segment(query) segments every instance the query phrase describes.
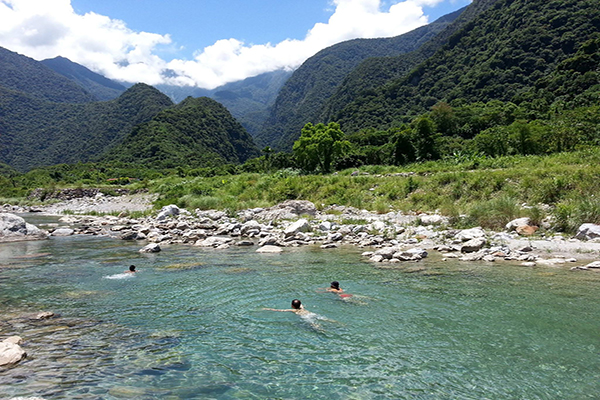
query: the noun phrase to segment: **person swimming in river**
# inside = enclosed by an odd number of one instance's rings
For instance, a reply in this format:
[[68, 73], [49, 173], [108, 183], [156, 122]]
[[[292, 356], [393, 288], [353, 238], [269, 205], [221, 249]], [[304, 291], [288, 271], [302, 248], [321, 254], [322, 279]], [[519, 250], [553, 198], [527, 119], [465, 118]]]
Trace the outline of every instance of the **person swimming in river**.
[[325, 291], [334, 293], [339, 295], [340, 298], [344, 299], [348, 299], [354, 295], [344, 293], [344, 290], [340, 287], [340, 283], [338, 281], [334, 281], [330, 283], [330, 287], [325, 289]]
[[292, 309], [279, 309], [267, 308], [263, 308], [263, 310], [281, 312], [293, 312], [297, 314], [298, 315], [305, 315], [312, 314], [311, 312], [305, 309], [300, 300], [296, 299], [294, 299], [291, 304]]
[[135, 265], [130, 265], [128, 270], [124, 272], [127, 273], [135, 273], [138, 272], [134, 269], [136, 268]]

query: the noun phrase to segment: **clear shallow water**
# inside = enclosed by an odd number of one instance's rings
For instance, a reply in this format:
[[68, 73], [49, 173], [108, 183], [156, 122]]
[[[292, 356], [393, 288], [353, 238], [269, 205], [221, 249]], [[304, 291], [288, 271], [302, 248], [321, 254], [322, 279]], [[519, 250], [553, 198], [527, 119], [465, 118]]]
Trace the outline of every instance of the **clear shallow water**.
[[[505, 399], [597, 399], [600, 391], [600, 274], [571, 272], [560, 269], [448, 263], [431, 260], [399, 269], [377, 269], [362, 261], [358, 250], [300, 248], [273, 255], [259, 254], [248, 248], [219, 251], [181, 246], [166, 247], [157, 255], [139, 255], [140, 244], [95, 237], [69, 237], [40, 242], [2, 244], [0, 248], [0, 337], [19, 333], [30, 356], [16, 367], [0, 371], [0, 398], [37, 395], [50, 399]], [[288, 308], [292, 299], [301, 298], [307, 309], [331, 320], [307, 321], [294, 314], [263, 311], [263, 307]], [[346, 302], [335, 295], [316, 291], [337, 279], [348, 292], [359, 295]], [[23, 316], [40, 311], [53, 311], [61, 316], [45, 321], [33, 321]], [[134, 263], [140, 272], [131, 279], [106, 279], [122, 272]]]

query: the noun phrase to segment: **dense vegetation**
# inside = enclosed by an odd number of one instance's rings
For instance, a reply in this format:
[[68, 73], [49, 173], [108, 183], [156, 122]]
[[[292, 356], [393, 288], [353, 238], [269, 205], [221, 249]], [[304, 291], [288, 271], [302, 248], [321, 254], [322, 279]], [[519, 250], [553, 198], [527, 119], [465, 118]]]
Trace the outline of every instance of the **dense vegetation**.
[[136, 163], [143, 166], [161, 169], [183, 166], [194, 168], [230, 163], [237, 164], [260, 154], [250, 136], [222, 105], [209, 98], [190, 98], [173, 107], [170, 107], [159, 113], [150, 121], [136, 126], [123, 142], [114, 148], [102, 159], [106, 162], [118, 161], [125, 163]]
[[0, 89], [4, 89], [4, 91], [16, 91], [21, 93], [26, 96], [40, 100], [59, 103], [85, 103], [97, 100], [93, 96], [80, 86], [71, 80], [57, 73], [40, 63], [30, 58], [10, 51], [0, 47]]
[[424, 112], [437, 103], [443, 101], [453, 106], [491, 100], [512, 101], [519, 105], [522, 94], [534, 88], [539, 81], [552, 73], [562, 61], [573, 56], [582, 45], [600, 32], [600, 12], [595, 1], [570, 0], [566, 1], [544, 1], [502, 0], [473, 20], [450, 38], [446, 45], [402, 79], [388, 83], [374, 91], [364, 93], [360, 98], [345, 107], [334, 119], [339, 121], [345, 131], [355, 132], [363, 128], [387, 128], [398, 126]]
[[107, 102], [96, 102], [81, 104], [52, 103], [36, 99], [20, 92], [0, 87], [0, 109], [2, 113], [0, 120], [0, 127], [2, 134], [0, 138], [0, 161], [22, 171], [38, 166], [91, 161], [123, 139], [135, 125], [148, 121], [160, 111], [173, 105], [169, 98], [150, 86], [139, 84], [129, 89], [117, 99]]
[[63, 57], [55, 57], [57, 58], [43, 60], [41, 63], [56, 72], [78, 84], [95, 97], [96, 100], [105, 101], [114, 99], [121, 95], [126, 89], [124, 86], [92, 71]]
[[281, 89], [273, 106], [270, 115], [256, 139], [259, 145], [267, 145], [284, 150], [290, 150], [300, 131], [307, 121], [318, 122], [326, 101], [335, 91], [337, 87], [343, 80], [361, 61], [374, 57], [393, 56], [410, 52], [416, 49], [434, 37], [452, 22], [463, 10], [459, 10], [432, 23], [407, 33], [393, 38], [363, 39], [357, 39], [344, 42], [334, 45], [319, 52], [307, 60], [294, 73]]

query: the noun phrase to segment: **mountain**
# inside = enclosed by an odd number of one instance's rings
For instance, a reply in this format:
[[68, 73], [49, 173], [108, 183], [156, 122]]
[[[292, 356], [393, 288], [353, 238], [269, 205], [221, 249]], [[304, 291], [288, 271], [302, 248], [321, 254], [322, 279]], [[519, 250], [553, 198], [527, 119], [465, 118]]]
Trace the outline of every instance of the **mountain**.
[[0, 47], [0, 87], [9, 90], [18, 91], [25, 95], [29, 96], [36, 99], [58, 103], [88, 103], [96, 100], [95, 97], [73, 81], [57, 73], [36, 60], [16, 53]]
[[[336, 92], [329, 98], [320, 117], [324, 121], [335, 120], [339, 112], [347, 105], [361, 96], [382, 85], [393, 80], [402, 78], [416, 66], [430, 57], [447, 42], [449, 38], [480, 14], [495, 4], [499, 0], [476, 0], [464, 9], [440, 18], [441, 22], [451, 17], [451, 23], [437, 35], [414, 51], [396, 56], [376, 57], [368, 59], [359, 64], [352, 72], [347, 75], [342, 83], [336, 88]], [[456, 13], [461, 13], [457, 17]]]
[[126, 87], [103, 76], [98, 74], [79, 64], [75, 63], [64, 57], [55, 57], [57, 58], [42, 60], [41, 63], [59, 74], [75, 82], [93, 95], [98, 100], [103, 101], [115, 99], [125, 91]]
[[461, 14], [462, 9], [437, 20], [430, 24], [393, 38], [365, 39], [356, 39], [336, 44], [321, 51], [303, 63], [281, 89], [260, 134], [255, 138], [260, 145], [268, 145], [281, 149], [289, 150], [298, 137], [303, 126], [308, 122], [322, 122], [320, 117], [325, 103], [348, 74], [362, 61], [374, 57], [393, 56], [410, 52], [416, 49], [434, 37], [451, 23]]
[[73, 163], [91, 161], [123, 139], [135, 125], [149, 121], [161, 110], [173, 105], [169, 98], [152, 87], [144, 84], [136, 84], [115, 100], [104, 102], [94, 102], [78, 104], [54, 103], [35, 98], [28, 94], [0, 86], [0, 161], [20, 171], [25, 171], [38, 166], [45, 166], [63, 163]]
[[207, 97], [212, 98], [224, 105], [252, 136], [257, 135], [268, 115], [268, 109], [274, 102], [280, 89], [291, 75], [292, 71], [277, 70], [239, 81], [227, 84], [211, 90], [187, 86], [157, 85], [156, 88], [169, 96], [176, 104], [188, 97]]
[[524, 94], [529, 93], [546, 77], [552, 74], [562, 62], [574, 56], [584, 43], [599, 36], [600, 28], [600, 11], [595, 0], [498, 0], [492, 7], [477, 16], [448, 38], [444, 45], [405, 76], [363, 93], [355, 100], [331, 117], [339, 121], [346, 132], [355, 132], [364, 128], [386, 129], [400, 124], [428, 110], [439, 101], [457, 105], [494, 100], [519, 102]]
[[214, 100], [205, 97], [201, 98], [189, 97], [176, 106], [163, 110], [148, 122], [135, 127], [122, 143], [111, 150], [102, 160], [108, 162], [116, 161], [139, 164], [161, 168], [171, 168], [179, 166], [203, 167], [226, 163], [240, 163], [250, 158], [260, 155], [250, 136], [240, 124], [235, 120], [224, 106]]

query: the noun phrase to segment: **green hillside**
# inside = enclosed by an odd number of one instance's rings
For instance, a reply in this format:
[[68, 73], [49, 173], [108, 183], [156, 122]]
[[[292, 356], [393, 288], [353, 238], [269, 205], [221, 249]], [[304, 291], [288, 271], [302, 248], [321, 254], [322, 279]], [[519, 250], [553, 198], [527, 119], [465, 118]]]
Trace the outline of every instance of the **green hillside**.
[[0, 139], [0, 161], [24, 172], [38, 166], [46, 166], [55, 164], [84, 162], [96, 159], [99, 155], [122, 140], [135, 125], [148, 121], [160, 111], [173, 104], [168, 98], [157, 90], [147, 85], [136, 84], [117, 99], [107, 102], [96, 102], [81, 104], [52, 103], [37, 99], [18, 91], [0, 87], [0, 128], [2, 132]]
[[344, 107], [359, 97], [369, 93], [373, 90], [386, 83], [403, 77], [407, 74], [416, 66], [430, 57], [446, 43], [450, 37], [483, 12], [495, 4], [499, 0], [476, 0], [457, 16], [454, 13], [440, 19], [442, 21], [449, 19], [450, 24], [438, 34], [412, 52], [395, 56], [375, 57], [365, 60], [350, 72], [327, 101], [320, 119], [326, 121], [334, 119]]
[[294, 141], [300, 136], [300, 131], [306, 122], [318, 122], [325, 102], [333, 93], [349, 72], [362, 61], [371, 57], [390, 56], [397, 55], [413, 51], [434, 37], [452, 22], [460, 14], [460, 10], [430, 24], [394, 38], [364, 39], [357, 39], [337, 44], [321, 51], [303, 63], [281, 89], [269, 116], [256, 139], [260, 146], [268, 145], [287, 150], [291, 149]]
[[58, 73], [73, 81], [90, 93], [98, 100], [103, 101], [115, 99], [123, 93], [126, 89], [124, 86], [92, 71], [83, 66], [73, 62], [66, 58], [62, 57], [55, 57], [57, 58], [42, 60], [41, 63]]
[[58, 103], [85, 103], [97, 100], [95, 97], [73, 81], [57, 73], [35, 60], [0, 47], [0, 87], [9, 90], [18, 91], [37, 99], [47, 101]]
[[248, 133], [231, 115], [224, 106], [209, 98], [190, 98], [161, 112], [149, 122], [136, 126], [120, 145], [114, 148], [101, 161], [131, 163], [159, 168], [190, 167], [194, 168], [217, 165], [225, 163], [241, 163], [249, 158], [258, 156], [259, 152]]
[[405, 77], [363, 94], [331, 118], [339, 121], [346, 131], [355, 132], [363, 128], [385, 129], [395, 126], [429, 110], [432, 106], [441, 101], [457, 106], [465, 104], [495, 100], [520, 102], [524, 94], [530, 91], [556, 70], [559, 64], [576, 53], [585, 42], [598, 35], [600, 28], [600, 10], [596, 1], [587, 0], [547, 1], [501, 0], [449, 38], [448, 42], [431, 57], [419, 65]]

